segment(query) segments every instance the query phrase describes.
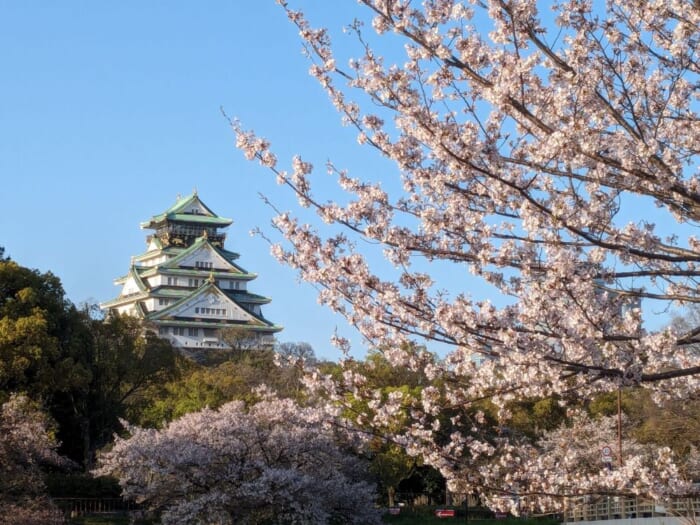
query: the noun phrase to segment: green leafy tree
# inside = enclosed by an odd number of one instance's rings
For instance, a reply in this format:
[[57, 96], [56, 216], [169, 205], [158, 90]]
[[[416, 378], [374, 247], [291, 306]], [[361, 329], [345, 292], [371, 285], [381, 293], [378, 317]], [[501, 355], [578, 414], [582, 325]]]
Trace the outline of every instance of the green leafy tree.
[[[367, 379], [362, 388], [373, 392], [374, 401], [367, 401], [367, 397], [357, 396], [350, 388], [345, 395], [345, 417], [371, 435], [368, 448], [371, 472], [376, 476], [390, 506], [394, 506], [397, 489], [400, 483], [417, 473], [417, 468], [423, 463], [415, 457], [408, 454], [398, 440], [389, 439], [385, 436], [399, 436], [407, 430], [408, 412], [412, 404], [420, 402], [423, 388], [431, 384], [421, 368], [411, 369], [407, 367], [400, 369], [394, 368], [382, 352], [374, 350], [368, 353], [364, 360], [346, 363], [347, 368]], [[390, 402], [394, 407], [391, 417], [384, 418], [383, 432], [376, 433], [372, 430], [378, 407], [386, 407]], [[421, 360], [431, 360], [435, 358], [419, 347], [407, 346], [402, 350], [413, 354]], [[331, 375], [341, 376], [342, 367], [337, 364], [334, 370], [330, 370]]]
[[249, 339], [245, 338], [240, 341], [242, 345], [233, 345], [230, 351], [217, 351], [201, 362], [186, 361], [179, 364], [180, 374], [168, 382], [151, 384], [143, 397], [144, 403], [130, 413], [130, 420], [142, 426], [159, 427], [188, 413], [199, 411], [206, 407], [216, 408], [231, 400], [242, 400], [249, 404], [258, 401], [257, 388], [263, 385], [283, 397], [302, 400], [306, 397], [301, 380], [305, 371], [303, 359], [316, 363], [312, 347], [305, 343], [290, 343], [282, 346], [283, 352], [278, 352], [268, 347], [254, 347]]
[[[554, 397], [547, 397], [547, 398], [523, 400], [513, 403], [508, 407], [511, 413], [511, 417], [508, 423], [509, 428], [516, 432], [521, 433], [529, 437], [535, 437], [541, 434], [541, 431], [552, 430], [561, 424], [566, 417], [566, 407], [559, 403], [558, 399]], [[494, 417], [496, 411], [494, 405], [490, 409]]]
[[9, 398], [11, 392], [24, 392], [45, 406], [57, 424], [57, 437], [61, 444], [60, 452], [80, 463], [89, 465], [96, 449], [107, 443], [119, 426], [118, 418], [125, 416], [128, 408], [143, 403], [142, 395], [148, 386], [172, 378], [175, 371], [175, 353], [170, 345], [147, 331], [137, 319], [113, 317], [105, 320], [96, 315], [97, 307], [76, 308], [66, 297], [59, 279], [50, 272], [44, 273], [24, 267], [0, 255], [0, 400]]
[[396, 492], [401, 482], [409, 478], [416, 472], [416, 468], [421, 464], [415, 457], [409, 456], [402, 447], [394, 443], [389, 442], [380, 438], [373, 440], [370, 446], [370, 458], [371, 462], [370, 466], [370, 470], [377, 478], [387, 497], [387, 502], [390, 507], [395, 506], [396, 502]]
[[[688, 462], [695, 463], [700, 445], [700, 399], [697, 395], [681, 401], [671, 398], [659, 404], [652, 402], [649, 393], [639, 389], [627, 392], [623, 399], [623, 409], [632, 426], [631, 432], [632, 436], [642, 443], [666, 446], [673, 450], [682, 466]], [[700, 471], [691, 473], [691, 478], [696, 478], [700, 475]]]
[[144, 395], [150, 386], [166, 382], [177, 375], [177, 353], [168, 342], [145, 330], [141, 321], [132, 317], [113, 317], [102, 319], [90, 316], [90, 308], [85, 308], [83, 318], [90, 337], [85, 343], [81, 357], [84, 366], [89, 370], [90, 380], [84, 388], [60, 392], [54, 396], [54, 411], [60, 415], [63, 448], [71, 457], [80, 458], [87, 466], [91, 465], [96, 451], [111, 441], [113, 433], [121, 429], [120, 418], [124, 418], [148, 402]]
[[77, 310], [65, 299], [60, 280], [51, 273], [43, 273], [25, 268], [10, 260], [0, 260], [0, 392], [25, 391], [46, 395], [55, 391], [84, 386], [89, 380], [89, 371], [75, 360], [75, 349], [84, 333]]

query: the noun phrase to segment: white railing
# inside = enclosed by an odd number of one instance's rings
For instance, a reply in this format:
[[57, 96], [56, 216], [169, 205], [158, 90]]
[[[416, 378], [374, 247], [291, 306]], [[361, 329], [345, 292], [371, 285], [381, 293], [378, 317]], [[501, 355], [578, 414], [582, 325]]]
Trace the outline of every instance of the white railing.
[[663, 516], [700, 517], [700, 498], [679, 498], [666, 501], [656, 501], [638, 498], [604, 497], [595, 501], [581, 503], [565, 512], [565, 521], [569, 522], [576, 521], [593, 521]]

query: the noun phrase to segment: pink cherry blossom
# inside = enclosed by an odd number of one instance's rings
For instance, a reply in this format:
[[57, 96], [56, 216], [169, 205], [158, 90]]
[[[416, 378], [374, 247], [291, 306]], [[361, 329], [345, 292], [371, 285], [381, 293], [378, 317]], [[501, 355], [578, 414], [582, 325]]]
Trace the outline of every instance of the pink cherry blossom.
[[[359, 37], [358, 55], [347, 62], [335, 56], [329, 30], [314, 29], [304, 14], [281, 3], [300, 35], [312, 63], [311, 70], [346, 123], [357, 130], [358, 142], [393, 162], [403, 191], [385, 190], [378, 180], [363, 180], [330, 166], [345, 197], [337, 200], [314, 194], [311, 162], [295, 156], [289, 173], [270, 163], [270, 144], [233, 122], [238, 145], [248, 159], [258, 159], [295, 193], [301, 205], [317, 210], [319, 225], [303, 224], [289, 212], [277, 215], [275, 225], [285, 239], [272, 252], [320, 290], [319, 301], [340, 314], [396, 366], [422, 366], [399, 350], [412, 342], [449, 348], [441, 362], [427, 363], [429, 376], [442, 385], [440, 394], [410, 401], [413, 426], [396, 439], [459, 485], [470, 468], [479, 468], [479, 487], [495, 506], [498, 494], [512, 493], [504, 465], [517, 464], [513, 472], [525, 480], [547, 475], [547, 489], [522, 482], [519, 503], [550, 508], [556, 496], [568, 496], [575, 475], [560, 477], [535, 456], [546, 444], [499, 444], [456, 430], [444, 445], [444, 430], [431, 427], [436, 413], [460, 412], [486, 397], [502, 407], [500, 416], [507, 425], [507, 402], [517, 399], [555, 395], [581, 399], [629, 386], [653, 389], [657, 396], [688, 396], [700, 386], [699, 327], [647, 329], [644, 318], [671, 308], [700, 302], [700, 252], [693, 231], [700, 216], [699, 172], [700, 128], [697, 112], [700, 95], [700, 9], [690, 0], [616, 2], [499, 0], [461, 2], [450, 0], [403, 1], [363, 0], [374, 36], [357, 20], [347, 30]], [[678, 492], [683, 486], [668, 451], [658, 450], [659, 473], [645, 471], [648, 455], [631, 456], [613, 475], [593, 476], [585, 491]], [[383, 256], [397, 270], [393, 276], [378, 269], [356, 240], [383, 247]], [[425, 273], [426, 262], [451, 267], [456, 284]], [[478, 279], [493, 289], [492, 295], [468, 296], [469, 279]], [[398, 36], [405, 41], [403, 60], [380, 51]], [[365, 396], [360, 378], [349, 375], [343, 387]], [[463, 467], [464, 455], [490, 459], [487, 466]], [[671, 236], [656, 225], [678, 223]], [[658, 483], [656, 473], [674, 481]], [[391, 402], [382, 413], [391, 418]]]
[[298, 523], [321, 524], [336, 522], [363, 524], [380, 523], [374, 504], [374, 486], [365, 479], [366, 469], [358, 458], [341, 450], [336, 442], [333, 428], [325, 425], [326, 417], [316, 409], [299, 407], [289, 400], [277, 399], [263, 393], [264, 400], [246, 409], [242, 402], [231, 402], [216, 410], [207, 409], [187, 415], [159, 430], [129, 427], [130, 438], [117, 438], [113, 448], [101, 456], [97, 475], [115, 475], [119, 480], [125, 497], [136, 501], [155, 511], [160, 511], [163, 523]]

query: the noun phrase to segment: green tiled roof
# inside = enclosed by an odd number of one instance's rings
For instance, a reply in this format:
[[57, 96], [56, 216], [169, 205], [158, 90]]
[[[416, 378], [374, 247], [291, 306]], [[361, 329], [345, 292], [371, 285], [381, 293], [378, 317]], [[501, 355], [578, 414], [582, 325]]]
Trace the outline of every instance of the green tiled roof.
[[260, 295], [249, 293], [245, 291], [229, 290], [222, 290], [223, 293], [233, 300], [238, 303], [261, 304], [267, 304], [271, 302], [271, 299]]
[[140, 301], [135, 304], [135, 307], [141, 318], [146, 318], [147, 316], [147, 314], [144, 309]]
[[247, 331], [270, 333], [275, 333], [282, 330], [284, 326], [268, 324], [270, 325], [255, 325], [239, 322], [230, 322], [228, 323], [212, 321], [200, 321], [164, 320], [155, 319], [150, 321], [157, 325], [193, 327], [210, 328], [227, 328], [244, 327]]
[[172, 267], [177, 265], [181, 260], [205, 245], [207, 245], [212, 248], [213, 248], [205, 236], [201, 236], [196, 239], [190, 246], [186, 248], [171, 259], [167, 260], [160, 266], [173, 268]]
[[142, 260], [154, 257], [159, 255], [166, 254], [178, 254], [186, 248], [174, 246], [168, 246], [160, 249], [148, 251], [133, 257], [133, 260]]
[[[171, 255], [176, 256], [190, 247], [173, 246], [169, 246], [162, 249], [145, 252], [133, 257], [133, 261], [142, 261], [165, 254], [166, 255]], [[235, 263], [233, 261], [241, 257], [238, 253], [214, 246], [215, 250], [230, 263], [235, 267], [241, 271], [241, 273], [247, 273], [244, 269]], [[146, 267], [140, 266], [139, 270], [151, 267]]]
[[[231, 290], [224, 290], [220, 288], [221, 291], [231, 299], [238, 303], [249, 304], [267, 304], [271, 302], [271, 299], [257, 294], [249, 293], [245, 291]], [[157, 298], [159, 297], [168, 298], [180, 298], [192, 294], [194, 290], [191, 288], [161, 286], [152, 290], [150, 295]]]
[[[174, 205], [164, 212], [158, 215], [154, 216], [140, 224], [141, 228], [155, 229], [164, 221], [189, 222], [200, 224], [207, 224], [222, 227], [232, 224], [232, 219], [221, 217], [217, 215], [203, 203], [196, 192], [188, 196], [178, 199]], [[199, 214], [181, 213], [194, 203], [200, 205], [208, 214]]]
[[222, 250], [211, 244], [206, 236], [200, 236], [191, 245], [180, 252], [174, 257], [168, 260], [159, 266], [165, 268], [171, 268], [179, 263], [183, 259], [200, 248], [205, 245], [219, 255], [235, 269], [242, 274], [248, 273], [242, 268], [231, 260], [230, 254], [234, 253]]
[[141, 278], [138, 271], [137, 272], [136, 267], [132, 265], [130, 269], [129, 276], [133, 277], [136, 283], [138, 288], [142, 291], [148, 291], [148, 288]]
[[147, 292], [140, 291], [124, 296], [119, 296], [106, 302], [100, 303], [100, 308], [106, 308], [116, 306], [122, 304], [127, 304], [133, 302], [134, 300], [147, 298], [148, 296]]
[[114, 281], [115, 284], [124, 284], [129, 277], [133, 277], [136, 283], [138, 288], [142, 291], [148, 291], [148, 288], [144, 282], [142, 281], [140, 268], [132, 265], [129, 270], [127, 274], [116, 279]]
[[158, 297], [179, 298], [187, 295], [193, 291], [188, 288], [178, 288], [162, 286], [152, 290], [151, 295], [154, 297]]
[[[242, 309], [249, 315], [263, 326], [270, 327], [274, 326], [271, 322], [261, 316], [249, 311], [230, 295], [225, 293], [213, 283], [210, 282], [191, 293], [181, 298], [174, 303], [161, 310], [155, 311], [148, 315], [148, 319], [155, 321], [166, 321], [164, 318], [183, 304], [213, 289], [214, 290], [221, 293], [230, 300]], [[241, 326], [252, 327], [256, 324], [240, 323]], [[230, 323], [223, 323], [221, 324], [226, 326]]]
[[142, 278], [146, 278], [151, 277], [157, 274], [176, 276], [190, 276], [206, 278], [212, 275], [216, 278], [230, 278], [234, 277], [240, 280], [250, 281], [256, 279], [258, 274], [250, 273], [237, 273], [221, 271], [217, 271], [209, 269], [194, 268], [190, 269], [174, 268], [156, 266], [154, 267], [144, 267], [138, 268], [139, 274]]
[[216, 216], [211, 216], [191, 214], [162, 214], [151, 219], [154, 222], [160, 222], [164, 219], [181, 222], [191, 222], [201, 224], [212, 224], [220, 226], [227, 226], [234, 222], [230, 219]]
[[239, 258], [240, 256], [238, 253], [234, 252], [228, 250], [223, 248], [218, 249], [222, 256], [226, 258], [230, 261], [232, 261]]

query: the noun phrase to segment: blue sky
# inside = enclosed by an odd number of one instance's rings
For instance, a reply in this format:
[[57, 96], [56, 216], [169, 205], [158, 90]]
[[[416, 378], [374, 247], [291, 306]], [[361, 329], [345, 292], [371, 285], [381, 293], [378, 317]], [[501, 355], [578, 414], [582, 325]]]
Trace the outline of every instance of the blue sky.
[[[258, 226], [267, 231], [272, 213], [257, 196], [262, 191], [284, 210], [294, 205], [268, 173], [243, 158], [220, 108], [271, 140], [281, 160], [301, 152], [318, 166], [331, 158], [341, 166], [362, 170], [376, 169], [376, 161], [358, 159], [353, 132], [340, 126], [338, 117], [319, 86], [307, 73], [309, 64], [302, 54], [297, 32], [273, 0], [248, 2], [212, 1], [205, 4], [189, 2], [0, 2], [0, 173], [4, 209], [0, 215], [0, 245], [20, 264], [59, 275], [72, 302], [108, 300], [119, 292], [112, 280], [127, 271], [130, 257], [143, 251], [145, 234], [138, 223], [172, 205], [177, 194], [188, 194], [195, 186], [203, 199], [216, 213], [235, 219], [228, 231], [227, 248], [241, 253], [241, 265], [260, 275], [250, 289], [274, 299], [263, 312], [269, 319], [285, 326], [281, 341], [309, 341], [321, 357], [338, 358], [338, 353], [327, 343], [336, 326], [342, 335], [353, 336], [343, 320], [317, 305], [315, 289], [298, 283], [292, 271], [279, 265], [269, 254], [268, 243], [247, 233]], [[339, 29], [354, 17], [355, 3], [301, 2], [313, 5], [314, 21]]]
[[[189, 2], [179, 1], [64, 2], [0, 0], [0, 175], [3, 209], [0, 215], [0, 244], [19, 264], [58, 274], [73, 303], [106, 301], [119, 293], [112, 280], [128, 271], [129, 257], [143, 251], [146, 232], [139, 229], [139, 222], [172, 206], [177, 194], [189, 194], [195, 187], [204, 201], [219, 214], [235, 220], [228, 232], [227, 248], [241, 253], [240, 265], [260, 275], [250, 289], [273, 299], [263, 312], [270, 320], [285, 326], [280, 341], [309, 341], [321, 357], [336, 359], [339, 355], [328, 342], [335, 329], [353, 340], [360, 355], [359, 339], [343, 319], [316, 305], [316, 291], [309, 285], [298, 283], [294, 273], [271, 258], [266, 240], [248, 235], [256, 226], [271, 234], [271, 211], [257, 195], [263, 193], [281, 210], [297, 207], [288, 192], [276, 185], [270, 173], [248, 161], [234, 148], [234, 137], [220, 109], [270, 140], [283, 165], [297, 152], [319, 167], [320, 183], [326, 190], [332, 185], [322, 166], [328, 160], [360, 177], [394, 185], [398, 179], [394, 167], [357, 143], [354, 131], [340, 126], [340, 118], [315, 80], [308, 75], [309, 62], [302, 54], [297, 31], [273, 0]], [[354, 1], [297, 0], [293, 5], [308, 9], [312, 25], [329, 27], [344, 56], [354, 39], [340, 30], [355, 17], [367, 15]], [[476, 286], [463, 270], [430, 268], [446, 276], [451, 290]], [[475, 287], [475, 297], [487, 298], [491, 292]], [[663, 224], [672, 233], [677, 224]]]

